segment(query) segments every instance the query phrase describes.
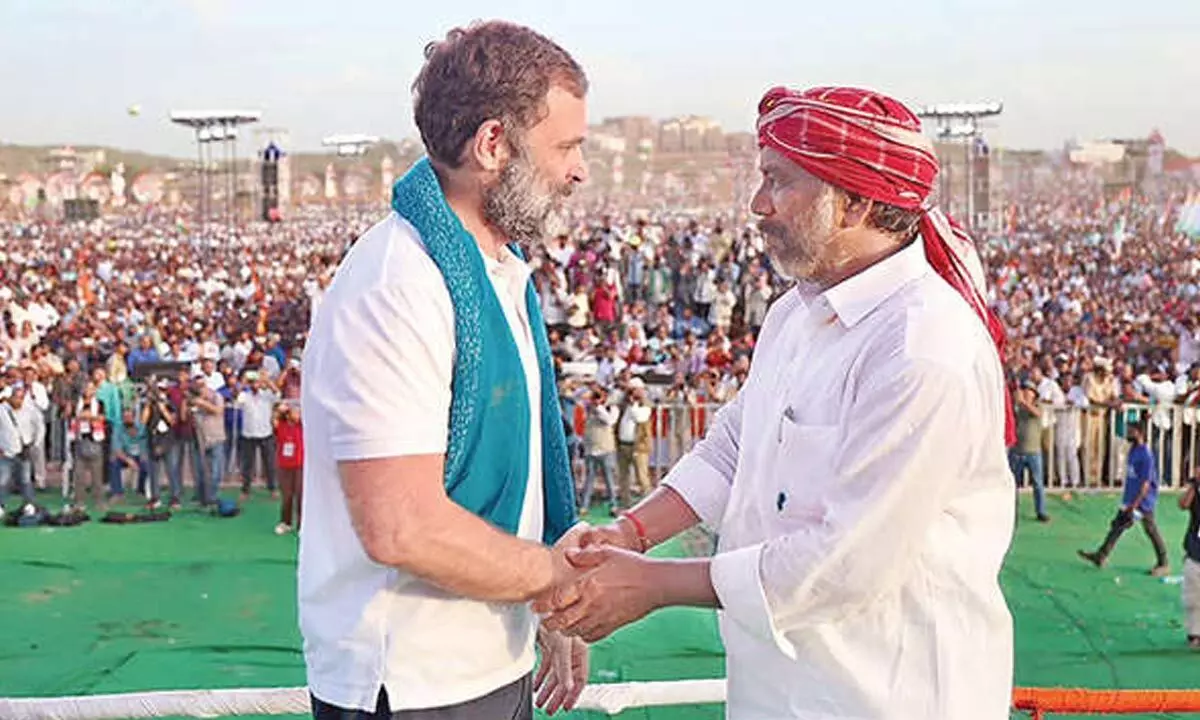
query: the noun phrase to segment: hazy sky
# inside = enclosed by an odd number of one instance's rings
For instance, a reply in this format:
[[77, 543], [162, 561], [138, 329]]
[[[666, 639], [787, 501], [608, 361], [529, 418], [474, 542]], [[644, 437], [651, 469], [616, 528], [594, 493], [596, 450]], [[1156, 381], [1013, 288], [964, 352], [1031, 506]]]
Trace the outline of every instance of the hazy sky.
[[[290, 130], [292, 149], [313, 150], [326, 134], [360, 132], [396, 138], [414, 134], [408, 88], [419, 66], [423, 45], [453, 26], [481, 18], [501, 17], [531, 25], [560, 42], [582, 62], [592, 83], [590, 110], [593, 120], [617, 114], [712, 115], [730, 129], [751, 129], [758, 97], [771, 85], [859, 84], [882, 90], [910, 103], [1003, 100], [1005, 112], [988, 132], [993, 144], [1014, 147], [1058, 147], [1066, 137], [1143, 136], [1158, 126], [1172, 146], [1200, 155], [1200, 0], [858, 0], [851, 2], [656, 0], [443, 0], [436, 2], [360, 0], [0, 0], [0, 140], [19, 143], [94, 143], [188, 156], [191, 134], [167, 121], [169, 109], [249, 108], [262, 110], [264, 124]], [[131, 119], [125, 108], [140, 103], [142, 115]]]

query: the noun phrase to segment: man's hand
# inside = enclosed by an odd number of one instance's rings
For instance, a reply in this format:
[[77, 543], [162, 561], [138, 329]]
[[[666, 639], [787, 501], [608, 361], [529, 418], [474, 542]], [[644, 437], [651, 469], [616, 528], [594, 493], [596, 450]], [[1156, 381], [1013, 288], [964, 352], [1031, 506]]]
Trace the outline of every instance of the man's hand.
[[590, 527], [580, 536], [578, 546], [584, 548], [599, 546], [611, 546], [634, 552], [642, 552], [642, 543], [638, 536], [636, 528], [630, 520], [622, 517], [611, 523], [597, 527]]
[[632, 552], [609, 546], [593, 546], [588, 548], [568, 551], [567, 558], [574, 567], [585, 573], [578, 581], [565, 588], [539, 598], [533, 605], [534, 611], [544, 615], [543, 627], [580, 637], [589, 643], [604, 638], [617, 629], [641, 618], [661, 605], [660, 591], [653, 577], [654, 561]]
[[571, 637], [540, 626], [537, 636], [538, 644], [541, 651], [541, 662], [533, 684], [536, 695], [535, 705], [550, 715], [554, 715], [560, 708], [569, 711], [573, 709], [587, 681], [589, 661], [587, 645], [578, 637]]
[[579, 522], [560, 538], [550, 550], [552, 563], [552, 583], [534, 600], [548, 606], [569, 605], [575, 595], [567, 595], [582, 573], [567, 558], [568, 551], [578, 550], [593, 529], [587, 522]]
[[596, 529], [586, 522], [580, 521], [563, 535], [560, 538], [554, 545], [554, 549], [565, 552], [567, 549], [583, 547], [585, 538]]

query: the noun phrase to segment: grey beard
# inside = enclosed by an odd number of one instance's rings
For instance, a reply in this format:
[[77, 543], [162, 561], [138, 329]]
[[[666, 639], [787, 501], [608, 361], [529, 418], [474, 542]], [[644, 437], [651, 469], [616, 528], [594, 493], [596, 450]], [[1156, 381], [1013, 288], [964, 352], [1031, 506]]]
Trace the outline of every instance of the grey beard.
[[530, 164], [522, 158], [515, 158], [501, 173], [498, 183], [485, 193], [483, 211], [486, 220], [504, 235], [509, 241], [530, 244], [543, 242], [558, 232], [560, 226], [565, 227], [565, 221], [554, 209], [554, 191], [543, 192]]

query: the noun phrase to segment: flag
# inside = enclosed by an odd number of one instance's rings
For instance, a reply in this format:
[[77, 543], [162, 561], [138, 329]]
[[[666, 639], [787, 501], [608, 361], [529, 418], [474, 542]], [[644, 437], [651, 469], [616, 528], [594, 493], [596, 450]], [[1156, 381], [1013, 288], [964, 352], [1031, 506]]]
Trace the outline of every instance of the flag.
[[1115, 224], [1112, 233], [1112, 239], [1114, 244], [1116, 257], [1120, 257], [1124, 242], [1127, 236], [1126, 231], [1126, 216], [1122, 215]]
[[1182, 233], [1194, 238], [1200, 237], [1200, 193], [1191, 191], [1181, 207], [1179, 213], [1175, 228], [1176, 232]]

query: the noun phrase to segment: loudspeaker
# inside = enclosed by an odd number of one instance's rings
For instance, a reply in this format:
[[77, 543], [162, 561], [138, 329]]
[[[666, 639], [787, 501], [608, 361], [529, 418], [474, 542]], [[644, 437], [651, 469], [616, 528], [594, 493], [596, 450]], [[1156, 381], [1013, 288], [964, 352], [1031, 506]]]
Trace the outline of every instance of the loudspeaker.
[[66, 222], [83, 221], [91, 221], [96, 219], [99, 215], [98, 206], [98, 201], [91, 199], [68, 199], [64, 201], [64, 213]]
[[279, 160], [282, 156], [282, 152], [279, 147], [272, 142], [264, 150], [262, 154], [261, 179], [262, 191], [262, 220], [270, 222], [279, 222], [279, 217], [278, 207], [279, 203], [278, 168]]

